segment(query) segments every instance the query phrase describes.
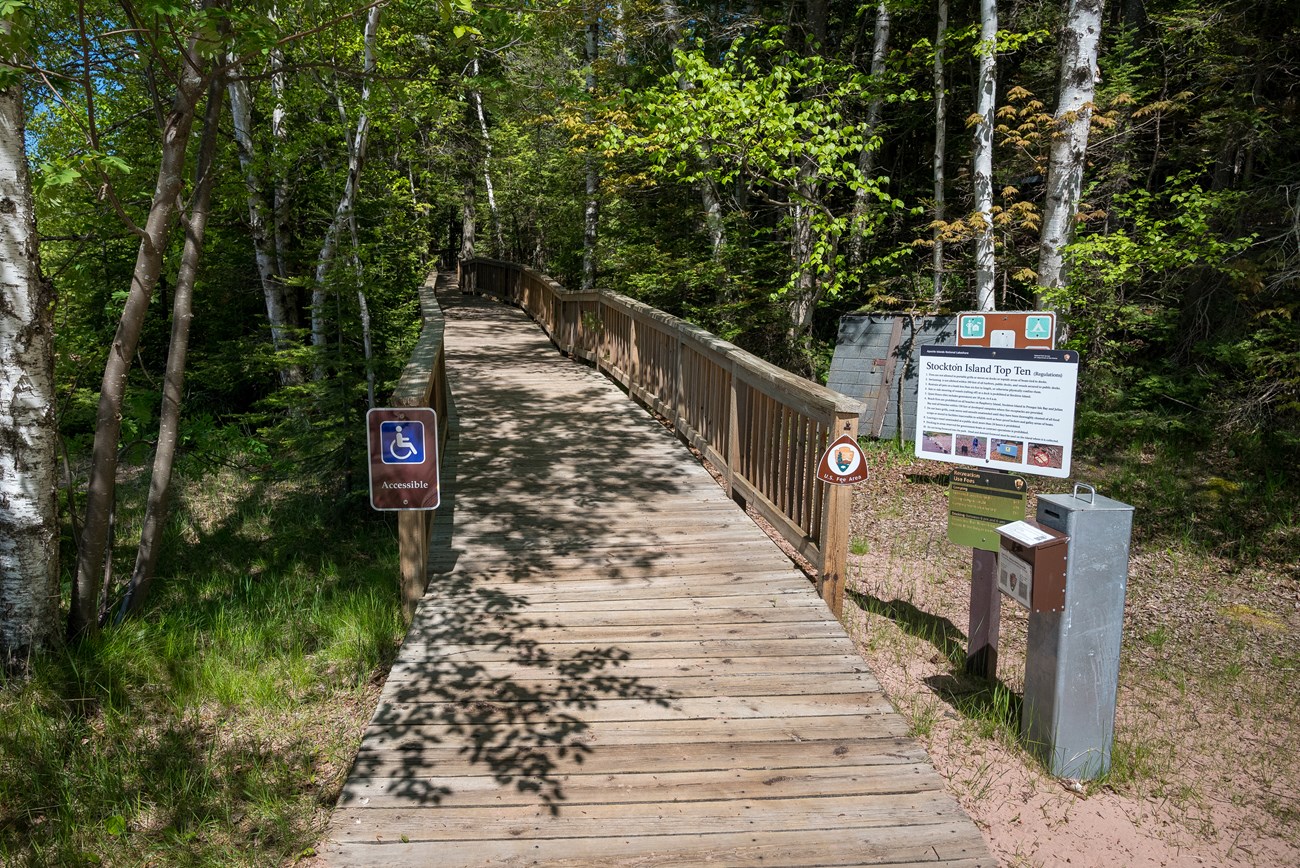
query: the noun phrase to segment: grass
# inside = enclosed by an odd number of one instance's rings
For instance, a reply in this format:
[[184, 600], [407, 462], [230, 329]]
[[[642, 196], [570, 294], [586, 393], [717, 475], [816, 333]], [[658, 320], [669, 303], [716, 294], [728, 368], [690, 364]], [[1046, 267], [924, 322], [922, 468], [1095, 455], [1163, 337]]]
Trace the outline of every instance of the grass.
[[[261, 865], [283, 863], [311, 849], [339, 789], [375, 697], [374, 678], [389, 665], [403, 630], [396, 594], [397, 552], [393, 528], [353, 501], [312, 482], [255, 482], [233, 469], [212, 472], [185, 485], [166, 542], [160, 575], [144, 614], [93, 639], [36, 661], [29, 681], [3, 685], [0, 700], [0, 862], [7, 865]], [[129, 539], [133, 486], [127, 486], [121, 539]], [[115, 553], [124, 570], [134, 553], [125, 545]]]

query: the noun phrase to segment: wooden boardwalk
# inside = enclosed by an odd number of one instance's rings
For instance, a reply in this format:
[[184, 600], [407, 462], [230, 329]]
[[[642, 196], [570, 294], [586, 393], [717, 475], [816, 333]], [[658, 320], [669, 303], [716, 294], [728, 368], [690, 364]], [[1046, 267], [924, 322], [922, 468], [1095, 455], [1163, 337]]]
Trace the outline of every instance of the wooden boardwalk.
[[444, 462], [444, 505], [435, 521], [430, 583], [338, 803], [323, 856], [329, 865], [826, 865], [903, 864], [994, 865], [978, 830], [950, 796], [846, 636], [805, 578], [728, 497], [674, 436], [593, 369], [562, 357], [523, 313], [490, 301], [445, 297], [448, 365], [459, 425]]

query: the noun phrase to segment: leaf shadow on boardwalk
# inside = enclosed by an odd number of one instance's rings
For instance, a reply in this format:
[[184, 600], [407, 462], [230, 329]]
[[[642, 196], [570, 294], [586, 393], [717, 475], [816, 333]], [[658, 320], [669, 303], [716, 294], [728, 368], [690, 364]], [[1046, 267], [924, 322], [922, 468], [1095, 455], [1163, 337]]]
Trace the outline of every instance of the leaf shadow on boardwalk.
[[[632, 652], [617, 643], [542, 643], [539, 636], [560, 626], [530, 612], [530, 585], [570, 573], [596, 571], [611, 581], [648, 586], [656, 563], [666, 558], [668, 541], [649, 534], [629, 540], [610, 539], [609, 509], [622, 512], [680, 489], [672, 463], [645, 449], [645, 437], [673, 439], [630, 402], [610, 403], [607, 390], [576, 385], [567, 402], [584, 406], [607, 404], [609, 410], [575, 430], [571, 406], [553, 407], [554, 374], [538, 374], [542, 388], [528, 386], [533, 348], [504, 353], [497, 346], [491, 359], [511, 374], [496, 382], [475, 382], [472, 401], [457, 405], [461, 428], [448, 444], [442, 467], [443, 502], [433, 523], [429, 592], [416, 615], [407, 642], [419, 659], [406, 652], [395, 667], [371, 728], [418, 727], [396, 745], [396, 754], [410, 758], [406, 769], [391, 768], [392, 754], [360, 753], [351, 776], [390, 779], [386, 795], [409, 804], [441, 804], [455, 796], [455, 778], [432, 778], [423, 756], [440, 745], [458, 744], [462, 757], [498, 782], [537, 796], [554, 814], [565, 800], [562, 774], [578, 770], [593, 749], [583, 738], [590, 726], [581, 714], [605, 699], [633, 700], [669, 707], [676, 693], [640, 677], [618, 674]], [[472, 509], [473, 523], [457, 521], [465, 502], [495, 501], [496, 507]], [[458, 327], [475, 318], [475, 305], [456, 310]], [[505, 550], [505, 561], [480, 562], [481, 554]], [[345, 791], [339, 804], [346, 805], [360, 796]], [[509, 408], [508, 420], [495, 417], [497, 407]], [[475, 353], [462, 350], [458, 362]], [[522, 496], [541, 491], [546, 498]]]

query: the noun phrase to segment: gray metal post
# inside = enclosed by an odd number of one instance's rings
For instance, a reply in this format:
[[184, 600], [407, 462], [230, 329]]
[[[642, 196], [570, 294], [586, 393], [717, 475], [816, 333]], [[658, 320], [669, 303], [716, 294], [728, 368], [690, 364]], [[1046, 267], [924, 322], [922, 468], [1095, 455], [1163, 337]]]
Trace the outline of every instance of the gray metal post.
[[1041, 524], [1068, 535], [1064, 611], [1030, 613], [1021, 733], [1029, 749], [1037, 754], [1055, 777], [1092, 780], [1110, 769], [1133, 507], [1089, 491], [1082, 497], [1077, 486], [1073, 495], [1039, 495], [1036, 520]]

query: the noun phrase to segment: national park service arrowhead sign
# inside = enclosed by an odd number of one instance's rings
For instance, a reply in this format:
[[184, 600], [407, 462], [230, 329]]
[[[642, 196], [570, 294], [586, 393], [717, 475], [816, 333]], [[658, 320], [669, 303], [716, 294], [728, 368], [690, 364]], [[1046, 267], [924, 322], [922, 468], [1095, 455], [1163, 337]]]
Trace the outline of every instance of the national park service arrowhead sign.
[[843, 435], [830, 444], [820, 461], [817, 470], [817, 478], [827, 483], [841, 485], [851, 485], [865, 480], [867, 476], [865, 456], [855, 439], [848, 435]]

